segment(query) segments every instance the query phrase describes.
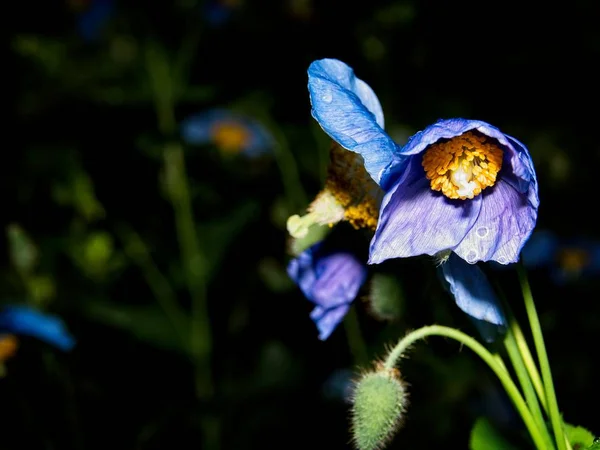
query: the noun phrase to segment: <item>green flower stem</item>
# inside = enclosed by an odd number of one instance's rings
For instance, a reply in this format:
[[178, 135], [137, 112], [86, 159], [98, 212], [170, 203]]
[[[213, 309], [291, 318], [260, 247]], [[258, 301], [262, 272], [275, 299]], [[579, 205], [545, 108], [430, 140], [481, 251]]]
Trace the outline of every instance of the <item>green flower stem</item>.
[[352, 306], [348, 312], [344, 320], [344, 326], [346, 333], [348, 342], [354, 361], [355, 365], [364, 366], [368, 361], [368, 354], [366, 345], [361, 332], [357, 314], [354, 306]]
[[287, 197], [288, 205], [294, 211], [301, 209], [305, 209], [308, 202], [308, 198], [303, 188], [300, 178], [299, 172], [294, 155], [290, 148], [287, 138], [283, 132], [274, 124], [267, 112], [255, 111], [255, 116], [269, 131], [275, 141], [273, 151], [281, 176], [281, 180]]
[[124, 252], [133, 263], [137, 264], [146, 282], [152, 291], [159, 305], [163, 310], [175, 329], [183, 345], [187, 348], [189, 345], [189, 337], [185, 333], [187, 326], [187, 319], [182, 309], [177, 300], [177, 297], [169, 281], [157, 267], [152, 258], [149, 250], [146, 244], [137, 232], [122, 225], [117, 231], [120, 238], [123, 243]]
[[552, 375], [546, 350], [540, 323], [537, 313], [529, 283], [522, 262], [517, 265], [517, 270], [523, 294], [527, 315], [529, 320], [541, 371], [548, 411], [552, 425], [556, 443], [559, 450], [567, 450], [562, 420], [558, 407], [557, 400], [554, 389]]
[[[183, 147], [178, 142], [170, 142], [165, 145], [163, 153], [165, 176], [165, 184], [173, 207], [182, 263], [186, 277], [187, 286], [192, 300], [191, 349], [194, 356], [196, 391], [197, 397], [204, 400], [210, 399], [214, 393], [211, 370], [212, 348], [212, 336], [208, 313], [205, 279], [206, 264], [199, 242], [192, 210], [192, 204], [188, 179], [186, 172]], [[146, 46], [146, 63], [154, 94], [156, 115], [159, 129], [164, 136], [170, 136], [176, 132], [177, 128], [174, 109], [173, 79], [167, 58], [163, 50], [156, 45], [150, 44]]]
[[515, 405], [527, 428], [537, 449], [542, 450], [548, 450], [543, 436], [536, 423], [535, 419], [510, 376], [507, 370], [497, 363], [495, 357], [482, 345], [473, 338], [458, 330], [448, 327], [436, 325], [431, 325], [414, 330], [399, 341], [389, 354], [384, 363], [384, 368], [389, 369], [393, 369], [398, 360], [413, 343], [429, 336], [442, 336], [451, 338], [461, 343], [476, 353], [492, 370], [497, 376]]
[[509, 324], [511, 332], [514, 336], [517, 346], [525, 366], [543, 409], [547, 414], [548, 410], [548, 407], [542, 381], [539, 372], [521, 328], [516, 320], [512, 320]]
[[536, 421], [538, 428], [542, 431], [548, 450], [556, 448], [546, 426], [544, 417], [542, 413], [538, 399], [531, 380], [529, 376], [512, 331], [509, 326], [506, 336], [504, 340], [504, 344], [524, 394], [525, 398], [530, 410]]

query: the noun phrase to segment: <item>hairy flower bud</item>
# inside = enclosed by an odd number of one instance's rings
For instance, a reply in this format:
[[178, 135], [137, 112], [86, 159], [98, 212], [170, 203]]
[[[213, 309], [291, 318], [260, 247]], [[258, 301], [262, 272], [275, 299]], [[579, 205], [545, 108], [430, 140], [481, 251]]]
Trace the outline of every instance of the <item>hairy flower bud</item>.
[[376, 371], [364, 373], [355, 384], [352, 413], [352, 429], [355, 446], [360, 450], [372, 450], [381, 449], [391, 438], [402, 422], [403, 413], [407, 404], [407, 396], [405, 386], [399, 376], [399, 372], [395, 369], [388, 369], [379, 364]]

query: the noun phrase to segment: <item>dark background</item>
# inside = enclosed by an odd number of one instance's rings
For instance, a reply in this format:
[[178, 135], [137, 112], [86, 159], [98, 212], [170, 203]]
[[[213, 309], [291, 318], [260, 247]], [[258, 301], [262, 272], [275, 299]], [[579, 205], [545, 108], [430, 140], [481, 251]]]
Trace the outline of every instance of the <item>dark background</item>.
[[[1, 180], [5, 224], [18, 224], [29, 236], [41, 255], [35, 272], [49, 279], [55, 294], [42, 295], [16, 277], [7, 241], [3, 241], [2, 302], [28, 302], [62, 316], [79, 343], [68, 355], [24, 337], [17, 355], [6, 362], [7, 374], [0, 382], [1, 449], [206, 449], [206, 417], [215, 419], [222, 448], [349, 448], [348, 406], [328, 381], [336, 371], [356, 368], [342, 326], [326, 342], [318, 342], [308, 303], [286, 278], [287, 246], [285, 218], [302, 211], [321, 186], [327, 139], [310, 117], [306, 70], [313, 60], [326, 57], [342, 59], [375, 90], [384, 108], [387, 130], [399, 143], [439, 118], [462, 117], [485, 120], [528, 145], [538, 172], [541, 203], [537, 228], [551, 230], [562, 238], [599, 238], [596, 219], [599, 149], [597, 137], [598, 75], [593, 68], [600, 55], [598, 15], [594, 1], [574, 1], [541, 5], [398, 1], [345, 2], [335, 1], [228, 2], [158, 1], [143, 3], [118, 1], [92, 39], [84, 39], [76, 26], [93, 2], [18, 2], [11, 5], [7, 27], [10, 35], [5, 99], [11, 119], [5, 132]], [[216, 394], [209, 400], [195, 395], [193, 356], [172, 337], [175, 331], [158, 304], [142, 268], [123, 250], [130, 242], [124, 229], [139, 233], [160, 271], [164, 273], [187, 315], [191, 306], [180, 257], [173, 208], [164, 193], [162, 147], [179, 139], [176, 129], [159, 129], [155, 109], [157, 91], [151, 89], [146, 49], [158, 49], [169, 67], [188, 57], [180, 80], [174, 80], [173, 112], [178, 123], [190, 114], [216, 107], [231, 107], [262, 120], [294, 158], [300, 182], [290, 193], [278, 153], [257, 162], [243, 158], [220, 158], [217, 149], [183, 146], [200, 244], [217, 248], [207, 257], [212, 275], [206, 286], [213, 343], [211, 365]], [[404, 377], [410, 384], [410, 405], [404, 425], [389, 448], [432, 448], [451, 443], [466, 449], [471, 426], [478, 416], [486, 414], [518, 436], [520, 419], [507, 417], [497, 381], [482, 363], [452, 342], [430, 339], [401, 364]], [[567, 422], [600, 429], [587, 407], [599, 401], [596, 385], [599, 316], [598, 271], [565, 283], [554, 279], [552, 269], [531, 270], [531, 281], [550, 356], [560, 408]], [[475, 332], [436, 282], [431, 261], [418, 259], [393, 263], [406, 293], [402, 316], [394, 323], [383, 323], [370, 316], [364, 301], [357, 302], [357, 312], [371, 360], [407, 330], [435, 322]], [[498, 274], [519, 317], [524, 321], [515, 272]], [[85, 260], [89, 241], [100, 242], [97, 252]], [[210, 19], [225, 9], [225, 20]]]

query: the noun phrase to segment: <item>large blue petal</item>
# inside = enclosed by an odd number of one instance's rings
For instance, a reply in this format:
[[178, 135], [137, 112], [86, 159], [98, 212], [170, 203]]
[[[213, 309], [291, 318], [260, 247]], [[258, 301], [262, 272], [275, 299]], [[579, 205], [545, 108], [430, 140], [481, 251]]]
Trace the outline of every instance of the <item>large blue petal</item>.
[[399, 148], [383, 129], [384, 125], [383, 113], [379, 101], [370, 87], [355, 76], [353, 70], [341, 61], [333, 59], [322, 59], [312, 63], [308, 70], [308, 84], [313, 116], [328, 135], [343, 147], [359, 154], [363, 157], [366, 169], [375, 182], [379, 183], [383, 172], [388, 165], [399, 158], [397, 156]]
[[34, 337], [65, 351], [71, 350], [75, 344], [75, 340], [66, 328], [62, 320], [55, 316], [43, 313], [27, 306], [10, 306], [4, 308], [0, 313], [0, 331], [10, 332], [19, 335], [25, 335]]
[[509, 184], [499, 179], [494, 186], [483, 191], [481, 195], [482, 203], [479, 215], [472, 227], [454, 251], [458, 255], [466, 261], [472, 263], [479, 261], [493, 261], [503, 264], [518, 262], [520, 252], [535, 227], [537, 216], [537, 209], [530, 204], [526, 195], [519, 193]]
[[[500, 303], [484, 273], [477, 265], [469, 264], [454, 254], [451, 254], [448, 260], [444, 263], [439, 268], [446, 283], [446, 287], [453, 296], [458, 307], [472, 318], [499, 327], [503, 330], [506, 326], [506, 320]], [[474, 322], [487, 341], [491, 341], [495, 339], [498, 329], [476, 322]]]
[[433, 255], [444, 250], [453, 249], [462, 241], [477, 219], [481, 208], [482, 198], [478, 196], [468, 202], [448, 199], [438, 192], [432, 190], [419, 161], [413, 159], [400, 180], [385, 196], [383, 200], [376, 232], [371, 242], [369, 264], [376, 264], [392, 258], [410, 257], [424, 254]]

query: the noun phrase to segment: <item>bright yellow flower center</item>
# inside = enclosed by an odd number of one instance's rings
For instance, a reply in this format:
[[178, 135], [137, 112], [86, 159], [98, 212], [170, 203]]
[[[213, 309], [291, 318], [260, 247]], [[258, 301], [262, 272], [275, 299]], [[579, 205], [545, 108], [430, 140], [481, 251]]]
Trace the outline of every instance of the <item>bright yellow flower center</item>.
[[250, 131], [241, 124], [234, 122], [218, 122], [211, 127], [211, 134], [213, 141], [223, 152], [232, 154], [241, 152], [249, 141], [251, 137]]
[[495, 141], [481, 134], [469, 131], [446, 141], [433, 144], [425, 151], [422, 162], [424, 168], [432, 190], [441, 191], [443, 195], [451, 199], [471, 199], [480, 194], [482, 190], [495, 184], [497, 174], [500, 170], [502, 165], [503, 151]]

